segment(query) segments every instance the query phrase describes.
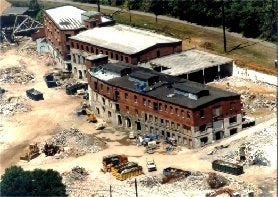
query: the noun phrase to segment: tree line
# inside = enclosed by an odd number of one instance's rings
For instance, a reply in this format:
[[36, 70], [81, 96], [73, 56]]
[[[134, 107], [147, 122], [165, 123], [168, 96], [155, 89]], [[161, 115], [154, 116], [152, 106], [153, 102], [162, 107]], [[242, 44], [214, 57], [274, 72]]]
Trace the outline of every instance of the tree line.
[[[256, 0], [252, 1], [234, 0], [73, 0], [81, 2], [97, 4], [98, 2], [102, 5], [116, 6], [123, 7], [129, 10], [136, 10], [154, 13], [156, 16], [161, 15], [168, 15], [197, 24], [206, 26], [219, 27], [224, 24], [227, 30], [233, 32], [242, 33], [243, 36], [247, 37], [258, 38], [270, 41], [278, 41], [277, 28], [277, 0]], [[221, 12], [224, 7], [224, 13]], [[225, 19], [223, 22], [223, 16]]]

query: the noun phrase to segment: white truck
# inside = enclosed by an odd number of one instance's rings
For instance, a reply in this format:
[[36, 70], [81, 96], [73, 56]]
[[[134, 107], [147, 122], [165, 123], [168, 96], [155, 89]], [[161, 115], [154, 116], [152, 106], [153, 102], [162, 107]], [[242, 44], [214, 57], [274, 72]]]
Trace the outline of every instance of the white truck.
[[154, 161], [155, 160], [149, 160], [147, 159], [146, 163], [148, 171], [148, 172], [157, 171], [156, 165]]

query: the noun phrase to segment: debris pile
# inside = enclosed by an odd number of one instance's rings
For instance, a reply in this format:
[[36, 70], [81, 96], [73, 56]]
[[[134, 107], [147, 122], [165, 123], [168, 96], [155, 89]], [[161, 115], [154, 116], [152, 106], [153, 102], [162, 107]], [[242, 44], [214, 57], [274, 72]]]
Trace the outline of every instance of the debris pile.
[[61, 132], [53, 136], [50, 143], [56, 146], [61, 146], [65, 147], [65, 151], [59, 155], [59, 158], [62, 158], [66, 156], [73, 156], [78, 157], [87, 153], [93, 153], [97, 152], [101, 150], [105, 147], [106, 143], [95, 137], [94, 135], [81, 133], [78, 129], [72, 128], [68, 129], [70, 130], [64, 130]]
[[3, 96], [5, 98], [1, 98], [0, 101], [0, 114], [7, 115], [14, 115], [14, 113], [26, 112], [31, 111], [31, 107], [28, 103], [26, 98], [21, 96], [17, 97], [10, 97], [6, 98]]
[[222, 176], [217, 174], [213, 172], [214, 173], [209, 173], [209, 178], [208, 176], [207, 181], [211, 189], [219, 189], [219, 188], [224, 186], [228, 184], [228, 183], [227, 179]]
[[22, 67], [8, 67], [10, 68], [1, 69], [0, 72], [0, 82], [8, 83], [15, 84], [13, 83], [25, 84], [35, 79], [34, 75], [33, 75], [29, 73]]
[[73, 169], [69, 172], [66, 172], [62, 173], [62, 177], [63, 175], [66, 183], [71, 183], [75, 181], [82, 181], [86, 180], [89, 174], [87, 170], [83, 167], [75, 166], [77, 167], [71, 168]]

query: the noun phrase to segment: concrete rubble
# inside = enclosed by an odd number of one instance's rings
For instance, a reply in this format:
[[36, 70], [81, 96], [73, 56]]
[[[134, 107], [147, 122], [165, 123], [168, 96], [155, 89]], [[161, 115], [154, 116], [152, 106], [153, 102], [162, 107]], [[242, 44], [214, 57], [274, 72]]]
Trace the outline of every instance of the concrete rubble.
[[70, 172], [66, 172], [62, 173], [64, 183], [69, 184], [75, 181], [83, 181], [87, 179], [85, 178], [87, 178], [89, 174], [87, 170], [84, 168], [79, 166], [75, 166], [75, 168], [74, 166]]
[[13, 113], [19, 113], [31, 111], [31, 107], [28, 103], [27, 98], [20, 96], [19, 97], [9, 96], [3, 95], [1, 99], [0, 100], [0, 114], [2, 114], [5, 116], [11, 116], [15, 114]]
[[24, 68], [25, 67], [20, 66], [18, 67], [11, 67], [3, 69], [0, 70], [0, 82], [15, 84], [15, 83], [24, 84], [25, 84], [31, 81], [35, 80], [35, 79], [34, 75], [27, 72]]
[[49, 140], [51, 145], [52, 144], [58, 146], [62, 146], [64, 147], [64, 151], [57, 155], [55, 155], [55, 158], [60, 159], [71, 156], [78, 157], [86, 154], [87, 153], [94, 153], [102, 150], [106, 147], [106, 143], [91, 134], [86, 134], [81, 132], [77, 129], [73, 128], [69, 128], [71, 129], [66, 129], [60, 132], [55, 135]]

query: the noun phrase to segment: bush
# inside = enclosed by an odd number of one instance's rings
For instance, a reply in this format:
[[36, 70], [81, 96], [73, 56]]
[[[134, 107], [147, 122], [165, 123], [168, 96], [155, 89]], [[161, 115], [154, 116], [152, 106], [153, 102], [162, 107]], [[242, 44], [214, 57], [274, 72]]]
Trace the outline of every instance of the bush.
[[5, 169], [5, 173], [1, 176], [0, 189], [1, 187], [0, 196], [67, 196], [65, 186], [62, 182], [62, 178], [58, 172], [51, 169], [46, 170], [36, 169], [33, 171], [25, 171], [20, 167], [16, 166], [12, 166], [9, 168]]

